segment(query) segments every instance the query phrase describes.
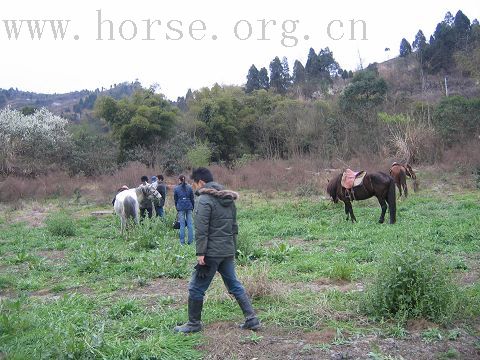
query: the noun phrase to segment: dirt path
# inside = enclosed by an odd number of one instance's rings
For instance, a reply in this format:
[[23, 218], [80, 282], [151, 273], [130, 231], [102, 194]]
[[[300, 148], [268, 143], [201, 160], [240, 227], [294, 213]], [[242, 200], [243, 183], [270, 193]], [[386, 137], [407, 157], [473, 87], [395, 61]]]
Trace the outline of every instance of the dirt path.
[[461, 330], [458, 339], [427, 342], [421, 337], [421, 333], [424, 329], [412, 331], [403, 339], [385, 338], [374, 335], [355, 336], [339, 339], [337, 331], [328, 327], [312, 332], [305, 333], [267, 326], [255, 333], [241, 330], [232, 322], [217, 322], [206, 326], [204, 330], [206, 341], [199, 349], [205, 352], [205, 359], [276, 359], [309, 359], [332, 359], [336, 360], [345, 359], [445, 359], [449, 358], [468, 359], [480, 359], [480, 350], [477, 345], [478, 339]]

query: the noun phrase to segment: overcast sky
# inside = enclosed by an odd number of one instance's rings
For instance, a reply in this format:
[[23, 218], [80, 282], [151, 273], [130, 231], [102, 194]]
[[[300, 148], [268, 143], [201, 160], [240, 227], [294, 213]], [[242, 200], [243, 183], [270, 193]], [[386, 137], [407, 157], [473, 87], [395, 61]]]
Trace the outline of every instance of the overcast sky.
[[[196, 89], [216, 83], [244, 85], [249, 67], [254, 64], [259, 68], [267, 66], [275, 56], [287, 56], [292, 70], [295, 58], [305, 64], [309, 48], [313, 47], [317, 52], [322, 48], [329, 46], [342, 68], [355, 70], [360, 66], [359, 53], [365, 67], [372, 62], [381, 62], [398, 54], [400, 41], [405, 36], [411, 43], [419, 28], [423, 30], [428, 40], [436, 25], [449, 10], [454, 15], [460, 9], [472, 20], [480, 17], [480, 2], [469, 0], [424, 2], [420, 1], [312, 1], [300, 0], [250, 1], [158, 1], [150, 0], [134, 1], [112, 0], [97, 1], [33, 0], [3, 1], [0, 7], [0, 88], [18, 88], [23, 90], [49, 93], [108, 87], [112, 84], [139, 79], [145, 87], [158, 82], [160, 91], [173, 100], [185, 94], [188, 88]], [[41, 40], [32, 40], [28, 23], [24, 22], [19, 29], [20, 20], [36, 20], [70, 20], [63, 39], [54, 40], [50, 23], [46, 23]], [[11, 20], [17, 20], [18, 39], [15, 38]], [[351, 20], [356, 21], [352, 40]], [[99, 15], [103, 23], [99, 35]], [[364, 36], [363, 20], [366, 30]]]

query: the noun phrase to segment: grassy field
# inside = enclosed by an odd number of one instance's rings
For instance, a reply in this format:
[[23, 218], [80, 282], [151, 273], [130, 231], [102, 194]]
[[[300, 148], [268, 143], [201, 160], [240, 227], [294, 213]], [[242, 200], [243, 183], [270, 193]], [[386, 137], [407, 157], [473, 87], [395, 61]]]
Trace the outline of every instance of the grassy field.
[[[169, 210], [167, 223], [152, 221], [139, 227], [125, 239], [120, 236], [118, 219], [112, 216], [95, 217], [89, 214], [100, 207], [76, 200], [60, 205], [58, 200], [25, 204], [21, 209], [5, 208], [0, 217], [0, 358], [15, 359], [71, 358], [76, 359], [264, 359], [271, 358], [294, 359], [408, 359], [477, 358], [480, 354], [480, 191], [440, 193], [433, 190], [425, 190], [397, 203], [397, 225], [377, 224], [380, 209], [375, 200], [353, 204], [358, 223], [346, 223], [343, 208], [317, 196], [300, 198], [285, 193], [268, 196], [244, 191], [238, 204], [240, 223], [238, 273], [252, 297], [265, 328], [257, 333], [242, 331], [235, 326], [243, 320], [236, 302], [225, 292], [221, 279], [216, 278], [207, 295], [203, 317], [205, 325], [204, 333], [187, 336], [176, 334], [171, 329], [186, 319], [187, 284], [195, 259], [194, 248], [180, 245], [175, 230], [170, 229], [174, 211]], [[421, 257], [423, 252], [431, 254], [449, 271], [457, 287], [451, 316], [444, 320], [385, 318], [369, 315], [363, 307], [382, 258], [400, 248], [416, 248]]]

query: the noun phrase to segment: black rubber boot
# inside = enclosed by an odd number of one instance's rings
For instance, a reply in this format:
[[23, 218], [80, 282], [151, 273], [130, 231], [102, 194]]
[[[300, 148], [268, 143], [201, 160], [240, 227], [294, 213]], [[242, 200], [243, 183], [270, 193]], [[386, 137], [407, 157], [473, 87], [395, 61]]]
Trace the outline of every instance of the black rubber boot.
[[201, 314], [203, 306], [203, 300], [196, 300], [189, 298], [188, 301], [188, 311], [189, 321], [185, 324], [180, 326], [176, 326], [174, 329], [175, 332], [190, 333], [202, 331]]
[[239, 327], [246, 330], [254, 330], [254, 331], [258, 330], [261, 326], [259, 319], [257, 318], [248, 295], [245, 292], [243, 295], [236, 298], [237, 301], [240, 306], [245, 317], [245, 322]]

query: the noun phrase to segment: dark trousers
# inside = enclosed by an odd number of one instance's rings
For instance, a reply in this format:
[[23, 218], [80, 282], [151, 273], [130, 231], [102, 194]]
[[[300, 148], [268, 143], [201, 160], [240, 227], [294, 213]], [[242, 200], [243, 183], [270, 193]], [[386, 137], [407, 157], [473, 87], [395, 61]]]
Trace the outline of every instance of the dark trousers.
[[156, 206], [155, 208], [157, 218], [158, 217], [162, 217], [163, 219], [164, 215], [164, 207], [162, 206]]
[[153, 214], [153, 212], [152, 208], [140, 208], [140, 215], [141, 219], [145, 218], [146, 214], [145, 215], [146, 211], [148, 214], [148, 218], [152, 218]]
[[234, 256], [219, 258], [205, 257], [205, 262], [210, 268], [208, 274], [203, 278], [199, 278], [197, 275], [197, 269], [193, 272], [191, 280], [189, 284], [189, 298], [196, 300], [203, 301], [204, 296], [206, 291], [210, 285], [217, 271], [219, 272], [225, 285], [229, 292], [237, 298], [245, 293], [245, 289], [237, 278], [235, 270]]

